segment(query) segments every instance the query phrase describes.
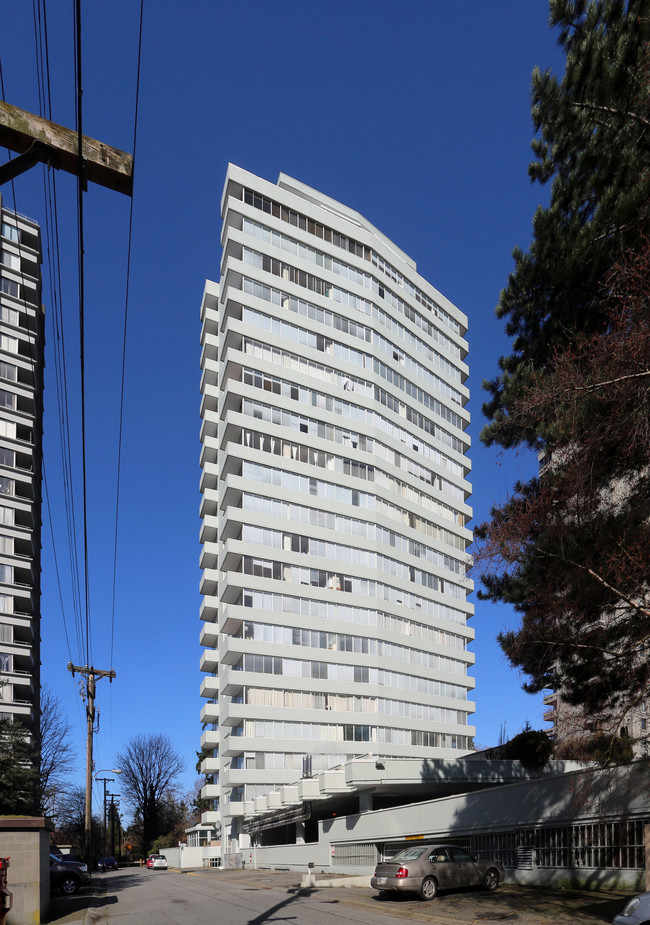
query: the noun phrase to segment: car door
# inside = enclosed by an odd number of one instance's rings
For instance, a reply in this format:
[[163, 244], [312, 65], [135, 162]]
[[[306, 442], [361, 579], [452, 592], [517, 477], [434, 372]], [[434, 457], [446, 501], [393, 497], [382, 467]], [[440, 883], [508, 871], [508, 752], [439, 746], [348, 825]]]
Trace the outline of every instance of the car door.
[[451, 857], [451, 871], [450, 875], [452, 880], [453, 886], [458, 888], [479, 885], [480, 879], [476, 867], [472, 858], [465, 850], [452, 846], [447, 849]]
[[453, 886], [453, 867], [450, 856], [447, 849], [441, 846], [435, 846], [430, 853], [427, 859], [431, 869], [431, 873], [436, 879], [440, 889], [446, 889]]

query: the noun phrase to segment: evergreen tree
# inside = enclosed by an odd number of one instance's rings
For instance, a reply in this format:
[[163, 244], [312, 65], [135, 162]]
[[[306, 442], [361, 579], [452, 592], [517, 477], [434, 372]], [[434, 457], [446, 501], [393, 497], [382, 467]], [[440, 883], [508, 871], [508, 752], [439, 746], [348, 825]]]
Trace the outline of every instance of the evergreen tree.
[[480, 597], [512, 604], [521, 616], [519, 627], [498, 637], [509, 661], [529, 678], [523, 687], [532, 693], [554, 686], [567, 702], [607, 719], [605, 711], [611, 712], [611, 733], [623, 723], [624, 712], [642, 704], [650, 688], [650, 581], [650, 285], [650, 244], [610, 277], [608, 322], [603, 333], [579, 337], [523, 387], [510, 415], [516, 427], [543, 430], [548, 436], [538, 441], [538, 449], [551, 448], [539, 477], [517, 485], [508, 501], [492, 511], [491, 520], [476, 529], [475, 561], [485, 585]]
[[533, 218], [533, 240], [527, 253], [518, 248], [513, 252], [515, 267], [497, 305], [497, 316], [506, 320], [506, 332], [512, 339], [512, 353], [499, 359], [500, 375], [484, 385], [491, 397], [483, 409], [490, 422], [483, 430], [482, 441], [509, 447], [534, 442], [538, 433], [513, 426], [508, 417], [531, 370], [543, 368], [558, 347], [562, 349], [577, 333], [598, 331], [603, 321], [603, 284], [611, 267], [637, 247], [649, 228], [649, 217], [644, 207], [650, 198], [650, 85], [649, 76], [650, 0], [551, 0], [549, 24], [560, 29], [559, 42], [566, 54], [565, 74], [560, 82], [550, 71], [534, 71], [532, 81], [532, 114], [536, 134], [532, 147], [536, 158], [529, 166], [530, 179], [543, 184], [553, 181], [549, 207], [539, 207]]
[[650, 607], [647, 576], [650, 570], [650, 410], [647, 385], [650, 380], [650, 248], [650, 0], [550, 0], [550, 24], [558, 27], [567, 62], [561, 82], [548, 72], [533, 74], [534, 161], [528, 170], [533, 181], [552, 182], [550, 204], [535, 213], [530, 251], [514, 251], [515, 266], [496, 309], [513, 341], [513, 354], [500, 358], [500, 375], [486, 386], [492, 398], [483, 408], [490, 420], [481, 437], [488, 444], [533, 447], [545, 461], [539, 478], [517, 484], [509, 501], [492, 511], [490, 520], [478, 528], [477, 560], [484, 586], [480, 598], [513, 604], [522, 619], [518, 628], [499, 637], [509, 661], [527, 676], [524, 688], [532, 692], [555, 686], [569, 702], [595, 712], [627, 710], [645, 696], [650, 677], [646, 653], [650, 640]]
[[37, 815], [39, 808], [39, 775], [36, 755], [27, 730], [21, 723], [6, 719], [0, 721], [0, 815]]

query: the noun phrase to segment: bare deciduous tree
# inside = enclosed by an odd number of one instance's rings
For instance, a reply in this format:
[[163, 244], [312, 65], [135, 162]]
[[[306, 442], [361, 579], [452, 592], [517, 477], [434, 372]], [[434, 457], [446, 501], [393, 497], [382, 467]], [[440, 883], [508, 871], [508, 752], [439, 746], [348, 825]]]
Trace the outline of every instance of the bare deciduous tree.
[[63, 713], [59, 699], [44, 685], [41, 690], [40, 749], [40, 794], [41, 810], [44, 815], [54, 815], [58, 799], [67, 788], [65, 777], [75, 767], [75, 753], [70, 739], [71, 727]]
[[132, 738], [118, 755], [118, 765], [122, 770], [121, 785], [125, 800], [131, 807], [141, 826], [143, 845], [148, 848], [157, 837], [165, 833], [159, 830], [164, 823], [164, 815], [163, 811], [166, 795], [184, 768], [184, 762], [174, 749], [170, 739], [163, 734], [156, 735], [142, 735]]

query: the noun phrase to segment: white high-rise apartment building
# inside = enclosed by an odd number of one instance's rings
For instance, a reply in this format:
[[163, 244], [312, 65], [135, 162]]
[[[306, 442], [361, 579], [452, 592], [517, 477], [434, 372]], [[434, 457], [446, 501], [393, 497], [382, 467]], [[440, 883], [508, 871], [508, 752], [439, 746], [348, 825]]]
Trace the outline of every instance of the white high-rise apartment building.
[[4, 207], [0, 198], [0, 719], [19, 720], [26, 726], [33, 739], [38, 740], [40, 711], [40, 583], [42, 388], [44, 335], [41, 301], [41, 246], [40, 229], [34, 222]]
[[361, 754], [422, 759], [456, 757], [472, 748], [471, 654], [466, 547], [471, 540], [468, 473], [466, 317], [417, 273], [415, 263], [357, 212], [284, 175], [274, 184], [230, 165], [222, 199], [222, 256], [220, 284], [207, 281], [202, 304], [202, 644], [203, 696], [204, 798], [214, 801], [203, 822], [221, 822], [226, 851], [245, 846], [241, 821], [255, 812], [257, 797]]

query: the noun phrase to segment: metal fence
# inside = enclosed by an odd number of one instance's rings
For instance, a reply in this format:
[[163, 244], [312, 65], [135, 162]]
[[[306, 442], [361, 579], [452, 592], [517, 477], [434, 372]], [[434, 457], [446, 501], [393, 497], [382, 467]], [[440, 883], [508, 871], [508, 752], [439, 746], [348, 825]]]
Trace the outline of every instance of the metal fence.
[[[642, 820], [623, 820], [559, 826], [544, 826], [470, 835], [462, 837], [444, 836], [429, 841], [456, 845], [479, 857], [498, 859], [504, 867], [513, 869], [556, 868], [564, 869], [577, 868], [644, 870], [645, 866], [644, 825], [650, 823], [650, 819]], [[346, 860], [346, 863], [371, 865], [376, 861], [370, 857], [372, 845], [336, 846], [337, 861], [341, 858], [345, 850], [356, 851], [364, 860]], [[398, 841], [381, 845], [381, 859], [389, 858], [408, 843]]]
[[379, 855], [377, 847], [374, 843], [361, 843], [357, 844], [341, 844], [335, 846], [335, 854], [332, 858], [332, 862], [338, 865], [344, 865], [366, 867], [375, 866], [379, 859]]

